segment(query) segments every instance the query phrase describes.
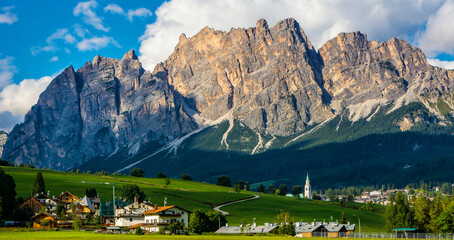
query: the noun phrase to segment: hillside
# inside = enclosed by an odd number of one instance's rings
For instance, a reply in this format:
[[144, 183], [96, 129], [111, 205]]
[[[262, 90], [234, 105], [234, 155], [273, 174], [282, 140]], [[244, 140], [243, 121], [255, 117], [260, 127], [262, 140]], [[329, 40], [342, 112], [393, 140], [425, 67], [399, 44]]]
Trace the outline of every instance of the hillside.
[[[52, 195], [57, 195], [66, 190], [80, 196], [84, 195], [86, 187], [95, 187], [103, 200], [112, 200], [112, 185], [81, 183], [84, 182], [115, 183], [118, 197], [122, 185], [136, 183], [147, 195], [153, 203], [161, 205], [165, 196], [169, 204], [174, 204], [190, 210], [199, 208], [208, 210], [221, 203], [252, 196], [252, 192], [246, 191], [239, 193], [232, 193], [233, 189], [205, 183], [172, 179], [168, 188], [164, 188], [164, 179], [148, 178], [139, 178], [127, 176], [115, 176], [111, 175], [105, 176], [71, 173], [48, 170], [41, 170], [25, 168], [4, 167], [5, 172], [13, 177], [16, 182], [16, 190], [19, 196], [24, 198], [28, 197], [37, 171], [41, 171], [46, 185]], [[355, 223], [358, 219], [353, 216], [354, 214], [360, 217], [363, 231], [379, 232], [384, 230], [384, 218], [381, 213], [370, 213], [355, 209], [341, 207], [320, 201], [302, 200], [265, 194], [260, 194], [261, 198], [247, 202], [230, 205], [222, 209], [231, 213], [226, 217], [231, 225], [237, 225], [242, 222], [251, 223], [254, 216], [257, 223], [273, 222], [281, 210], [290, 212], [296, 221], [306, 221], [321, 220], [329, 221], [332, 216], [334, 220], [340, 218], [342, 211], [346, 213], [348, 220]]]

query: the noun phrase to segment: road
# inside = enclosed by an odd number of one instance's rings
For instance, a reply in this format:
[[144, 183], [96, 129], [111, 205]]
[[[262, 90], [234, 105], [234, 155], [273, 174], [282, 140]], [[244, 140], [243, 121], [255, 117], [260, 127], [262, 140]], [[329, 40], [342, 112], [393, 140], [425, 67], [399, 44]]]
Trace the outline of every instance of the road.
[[254, 195], [253, 197], [245, 199], [243, 199], [231, 202], [223, 204], [220, 205], [212, 209], [214, 209], [214, 210], [219, 212], [223, 214], [224, 215], [229, 215], [229, 213], [220, 209], [221, 208], [225, 206], [238, 203], [252, 200], [260, 198], [260, 196], [258, 195]]

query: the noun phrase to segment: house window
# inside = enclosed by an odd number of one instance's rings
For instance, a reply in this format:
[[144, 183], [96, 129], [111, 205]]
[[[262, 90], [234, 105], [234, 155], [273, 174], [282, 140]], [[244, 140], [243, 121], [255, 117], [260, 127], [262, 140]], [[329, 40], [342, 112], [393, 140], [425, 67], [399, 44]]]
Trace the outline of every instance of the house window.
[[133, 218], [130, 218], [130, 222], [134, 221], [133, 220]]

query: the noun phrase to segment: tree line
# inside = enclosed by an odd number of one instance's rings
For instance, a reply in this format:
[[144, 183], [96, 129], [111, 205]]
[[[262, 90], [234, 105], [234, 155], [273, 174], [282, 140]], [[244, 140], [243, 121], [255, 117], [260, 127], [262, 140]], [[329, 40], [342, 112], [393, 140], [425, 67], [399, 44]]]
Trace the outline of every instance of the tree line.
[[427, 232], [432, 233], [450, 233], [454, 232], [454, 198], [449, 196], [437, 196], [432, 200], [424, 195], [414, 196], [411, 199], [406, 195], [399, 191], [396, 195], [391, 195], [389, 199], [389, 204], [386, 210], [386, 228], [389, 232], [396, 228], [418, 228], [423, 229]]

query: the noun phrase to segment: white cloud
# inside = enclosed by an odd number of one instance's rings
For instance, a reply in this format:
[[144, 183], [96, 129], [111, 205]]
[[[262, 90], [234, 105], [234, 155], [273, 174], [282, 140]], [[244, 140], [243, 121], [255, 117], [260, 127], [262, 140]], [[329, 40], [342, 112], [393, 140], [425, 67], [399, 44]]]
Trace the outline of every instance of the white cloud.
[[74, 7], [73, 12], [74, 16], [77, 16], [82, 15], [82, 19], [83, 19], [85, 23], [91, 25], [97, 29], [107, 32], [111, 29], [104, 26], [101, 18], [97, 16], [97, 15], [94, 11], [94, 9], [96, 9], [98, 5], [96, 1], [92, 0], [91, 1], [83, 2], [79, 2], [75, 8]]
[[438, 59], [428, 59], [428, 61], [431, 65], [446, 69], [450, 70], [454, 70], [454, 61], [442, 61]]
[[124, 10], [118, 5], [116, 4], [108, 4], [104, 9], [105, 12], [109, 12], [119, 14], [124, 14]]
[[418, 41], [419, 45], [424, 52], [430, 57], [434, 57], [440, 53], [445, 53], [454, 54], [454, 1], [448, 0], [444, 4], [436, 13], [429, 17], [426, 27], [426, 29], [421, 35]]
[[12, 66], [12, 62], [14, 58], [10, 57], [6, 57], [1, 59], [0, 60], [0, 89], [1, 89], [6, 86], [12, 82], [12, 78], [15, 72], [16, 72], [16, 68], [13, 64]]
[[78, 36], [82, 38], [84, 38], [86, 33], [89, 33], [89, 31], [81, 26], [80, 24], [76, 24], [72, 27], [74, 27], [74, 33]]
[[139, 9], [132, 10], [128, 10], [127, 16], [128, 16], [129, 21], [131, 21], [132, 22], [134, 17], [148, 17], [153, 15], [151, 11], [145, 8], [137, 8]]
[[383, 1], [365, 0], [341, 0], [337, 1], [325, 0], [252, 0], [248, 1], [236, 0], [225, 1], [221, 0], [172, 0], [162, 4], [155, 13], [157, 18], [155, 22], [148, 25], [144, 34], [141, 38], [140, 56], [145, 68], [152, 70], [155, 64], [165, 60], [172, 52], [177, 43], [180, 34], [184, 33], [189, 37], [194, 35], [205, 26], [209, 26], [219, 30], [227, 31], [232, 27], [248, 27], [255, 26], [256, 21], [261, 18], [265, 18], [271, 27], [280, 20], [291, 17], [297, 20], [315, 47], [319, 48], [328, 40], [334, 37], [340, 32], [361, 31], [368, 34], [369, 39], [382, 41], [394, 37], [400, 37], [409, 40], [415, 32], [423, 27], [429, 17], [436, 12], [445, 1], [439, 0], [430, 1], [396, 0]]
[[105, 12], [110, 12], [115, 14], [119, 14], [127, 17], [130, 22], [132, 22], [135, 16], [136, 17], [148, 17], [153, 15], [151, 11], [145, 8], [140, 8], [133, 10], [131, 9], [126, 12], [120, 6], [116, 4], [108, 4], [104, 9]]
[[13, 6], [7, 6], [9, 7], [4, 7], [1, 9], [0, 16], [0, 23], [5, 23], [10, 24], [10, 25], [18, 20], [17, 15], [11, 12], [11, 8], [12, 9], [15, 7]]
[[59, 60], [58, 56], [54, 56], [49, 60], [51, 62], [55, 62]]
[[48, 44], [53, 44], [55, 40], [62, 39], [67, 43], [73, 44], [72, 43], [76, 42], [76, 40], [74, 36], [69, 33], [67, 28], [61, 28], [63, 29], [59, 29], [54, 33], [46, 39], [46, 40]]
[[36, 47], [36, 46], [31, 48], [31, 51], [32, 55], [36, 55], [41, 52], [53, 52], [59, 49], [56, 46], [52, 45], [47, 45], [49, 46], [39, 47], [40, 46]]
[[85, 39], [76, 44], [79, 51], [83, 51], [98, 50], [102, 48], [106, 47], [110, 44], [112, 44], [118, 47], [120, 47], [116, 41], [111, 37], [104, 36], [102, 37], [94, 37], [87, 39]]
[[39, 79], [26, 79], [22, 81], [18, 84], [12, 84], [5, 87], [0, 93], [0, 113], [8, 111], [9, 112], [16, 116], [22, 116], [30, 110], [31, 106], [37, 102], [39, 96], [45, 89], [48, 85], [52, 79], [50, 76], [46, 76]]

